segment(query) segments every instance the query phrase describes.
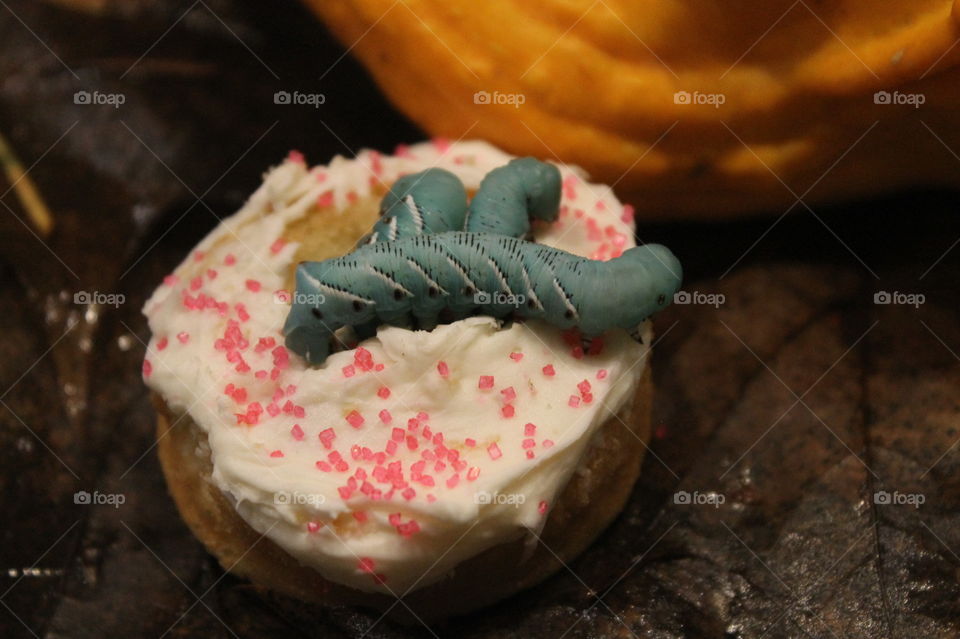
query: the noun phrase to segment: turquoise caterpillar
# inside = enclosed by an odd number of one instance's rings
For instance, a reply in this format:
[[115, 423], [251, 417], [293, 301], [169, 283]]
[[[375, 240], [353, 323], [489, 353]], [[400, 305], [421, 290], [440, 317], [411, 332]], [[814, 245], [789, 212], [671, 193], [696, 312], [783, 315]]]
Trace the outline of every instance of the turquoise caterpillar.
[[[556, 219], [560, 196], [560, 178], [556, 168], [525, 157], [487, 174], [469, 207], [463, 206], [453, 175], [436, 168], [400, 179], [383, 200], [382, 216], [362, 245], [343, 257], [299, 264], [296, 274], [296, 295], [284, 328], [287, 346], [313, 364], [322, 364], [330, 353], [335, 332], [350, 325], [361, 340], [372, 335], [381, 324], [430, 330], [439, 323], [455, 321], [475, 314], [543, 320], [564, 329], [577, 327], [586, 338], [596, 337], [608, 329], [621, 328], [633, 334], [646, 318], [669, 303], [680, 287], [682, 270], [675, 256], [662, 245], [641, 245], [608, 262], [596, 261], [521, 239], [529, 234], [531, 217], [547, 220]], [[465, 231], [438, 230], [454, 226], [462, 218]]]

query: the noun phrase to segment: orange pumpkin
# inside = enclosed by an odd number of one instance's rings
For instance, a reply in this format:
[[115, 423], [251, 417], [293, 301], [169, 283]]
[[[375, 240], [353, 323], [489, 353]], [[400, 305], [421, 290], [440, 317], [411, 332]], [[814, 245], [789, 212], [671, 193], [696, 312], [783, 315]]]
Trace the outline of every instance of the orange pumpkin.
[[359, 57], [394, 104], [433, 136], [483, 138], [509, 151], [582, 165], [598, 181], [610, 183], [645, 216], [710, 216], [757, 211], [783, 212], [800, 198], [810, 204], [863, 196], [914, 185], [960, 185], [960, 65], [960, 0], [838, 0], [829, 4], [818, 0], [680, 0], [640, 3], [633, 0], [333, 0], [307, 0], [349, 50]]

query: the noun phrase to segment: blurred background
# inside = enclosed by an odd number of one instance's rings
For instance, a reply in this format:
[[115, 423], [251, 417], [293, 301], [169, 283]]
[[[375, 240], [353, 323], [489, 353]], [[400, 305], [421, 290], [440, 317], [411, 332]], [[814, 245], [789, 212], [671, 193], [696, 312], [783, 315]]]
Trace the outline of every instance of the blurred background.
[[[416, 2], [315, 2], [330, 29], [305, 4], [231, 1], [2, 0], [0, 18], [0, 300], [0, 637], [320, 636], [951, 637], [960, 633], [960, 439], [959, 199], [960, 159], [955, 8], [951, 2], [917, 2], [888, 11], [867, 3], [774, 2], [732, 31], [717, 27], [718, 3], [669, 3], [648, 13], [613, 2], [547, 4], [525, 40], [519, 31], [529, 16], [503, 1], [484, 9]], [[585, 555], [543, 585], [479, 614], [435, 627], [402, 628], [361, 609], [313, 609], [263, 592], [223, 572], [187, 530], [168, 496], [152, 447], [155, 414], [139, 375], [148, 332], [139, 310], [148, 295], [202, 237], [257, 189], [262, 173], [297, 148], [314, 164], [371, 147], [385, 152], [436, 134], [452, 140], [486, 137], [516, 152], [581, 163], [638, 209], [638, 239], [668, 244], [685, 265], [685, 297], [656, 318], [654, 437], [629, 508]], [[87, 501], [82, 495], [113, 495], [112, 503]]]

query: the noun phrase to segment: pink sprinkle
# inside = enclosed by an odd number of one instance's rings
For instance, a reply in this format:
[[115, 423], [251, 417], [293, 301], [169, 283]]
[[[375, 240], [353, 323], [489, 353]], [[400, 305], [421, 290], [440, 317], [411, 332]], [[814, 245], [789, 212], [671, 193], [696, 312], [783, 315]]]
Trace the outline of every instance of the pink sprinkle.
[[505, 389], [501, 390], [501, 393], [504, 397], [504, 402], [509, 402], [513, 401], [516, 397], [516, 392], [512, 386]]
[[160, 351], [164, 350], [167, 346], [168, 344], [168, 340], [166, 337], [162, 337], [157, 343], [157, 350]]
[[152, 372], [152, 365], [149, 360], [145, 359], [143, 363], [142, 369], [143, 375], [146, 378], [150, 376]]
[[374, 569], [375, 564], [373, 559], [369, 558], [361, 558], [358, 563], [358, 570], [363, 573], [372, 574], [374, 573], [375, 567]]
[[576, 359], [582, 359], [584, 355], [583, 346], [577, 345], [571, 351], [572, 356]]
[[208, 278], [212, 280], [216, 279], [218, 272], [214, 269], [208, 269], [206, 273], [207, 273]]
[[200, 276], [196, 276], [191, 280], [190, 285], [190, 289], [194, 291], [199, 290], [202, 285], [202, 279]]
[[358, 429], [362, 426], [365, 420], [356, 410], [352, 410], [346, 417], [346, 421], [353, 427]]
[[516, 362], [520, 362], [523, 358], [523, 353], [517, 352], [512, 352], [509, 356], [512, 360]]
[[576, 385], [578, 389], [583, 395], [589, 394], [590, 390], [591, 390], [591, 386], [588, 380], [585, 379]]
[[386, 386], [382, 386], [377, 392], [377, 394], [380, 398], [385, 399], [389, 398], [391, 393], [390, 389]]
[[632, 205], [627, 204], [623, 206], [621, 220], [625, 223], [629, 223], [633, 220], [635, 211]]
[[284, 455], [282, 451], [278, 449], [279, 450], [275, 450], [270, 453], [270, 457], [275, 458], [279, 458], [284, 457]]
[[164, 285], [168, 286], [172, 286], [176, 284], [180, 279], [175, 275], [171, 274], [164, 277], [163, 280]]
[[224, 260], [224, 264], [228, 266], [233, 266], [236, 262], [236, 257], [231, 253], [226, 255]]
[[541, 501], [538, 505], [538, 513], [543, 514], [547, 513], [548, 505], [546, 501]]
[[347, 365], [342, 368], [342, 373], [345, 378], [349, 378], [355, 376], [355, 367], [352, 365]]
[[534, 450], [528, 449], [524, 452], [526, 453], [526, 458], [529, 459], [533, 459], [535, 456]]
[[304, 432], [299, 424], [295, 424], [291, 429], [291, 434], [295, 440], [300, 441], [304, 440]]
[[180, 342], [184, 344], [188, 342], [190, 337], [188, 333], [186, 332], [181, 332], [177, 334], [177, 338]]
[[311, 533], [316, 533], [320, 528], [322, 524], [315, 522], [311, 521], [306, 524], [307, 531]]
[[608, 374], [607, 370], [605, 369], [601, 369], [597, 372], [596, 377], [598, 380], [602, 380], [606, 378]]
[[334, 201], [333, 192], [328, 190], [319, 196], [316, 204], [320, 207], [328, 207], [333, 205]]
[[416, 520], [412, 520], [406, 523], [401, 524], [396, 527], [397, 531], [401, 536], [405, 537], [409, 537], [411, 536], [420, 530], [420, 527]]
[[468, 481], [473, 481], [477, 479], [480, 473], [480, 467], [471, 467], [467, 473], [467, 477]]
[[551, 377], [555, 375], [555, 370], [553, 366], [551, 365], [547, 365], [543, 367], [542, 371], [545, 376]]
[[252, 292], [259, 292], [261, 288], [261, 285], [259, 281], [251, 279], [247, 279], [245, 285], [246, 283], [246, 288]]
[[523, 449], [527, 449], [535, 447], [536, 443], [534, 439], [530, 438], [528, 438], [523, 440], [522, 447]]
[[417, 439], [412, 435], [407, 435], [406, 441], [408, 449], [412, 450], [416, 450], [419, 445]]
[[287, 157], [288, 161], [301, 164], [305, 164], [305, 159], [303, 154], [297, 150], [290, 150]]
[[270, 249], [271, 253], [275, 254], [281, 251], [288, 241], [282, 238], [278, 238], [271, 244]]
[[501, 413], [503, 417], [508, 418], [512, 418], [515, 413], [515, 409], [513, 405], [508, 404], [501, 407]]
[[526, 423], [524, 427], [524, 435], [528, 437], [534, 436], [536, 431], [536, 426], [532, 423]]
[[415, 489], [411, 487], [407, 487], [407, 488], [403, 490], [401, 494], [405, 500], [409, 501], [415, 497], [416, 493]]
[[492, 460], [496, 460], [502, 456], [502, 452], [496, 442], [489, 444], [487, 450], [489, 455]]
[[555, 443], [553, 441], [549, 439], [545, 439], [542, 443], [542, 447], [545, 449], [552, 447]]
[[470, 447], [475, 447], [476, 443], [476, 441], [472, 438], [466, 438], [464, 441], [465, 446]]
[[379, 417], [381, 421], [385, 424], [392, 422], [392, 417], [389, 411], [384, 409], [379, 412]]
[[393, 428], [391, 437], [393, 441], [400, 442], [404, 441], [406, 434], [402, 428]]
[[206, 254], [202, 251], [196, 251], [194, 254], [194, 261], [199, 262], [203, 260]]
[[364, 511], [354, 511], [352, 514], [355, 519], [359, 522], [363, 522], [367, 521], [367, 513]]
[[437, 370], [441, 377], [445, 379], [449, 377], [449, 367], [445, 361], [440, 361], [437, 366]]
[[582, 397], [584, 402], [588, 404], [592, 402], [594, 396], [590, 393], [584, 393]]
[[482, 375], [484, 376], [480, 376], [478, 386], [479, 388], [484, 390], [493, 388], [494, 384], [494, 376]]
[[581, 401], [580, 397], [573, 395], [569, 396], [568, 404], [569, 406], [575, 408], [579, 406]]
[[448, 489], [454, 488], [459, 482], [460, 478], [459, 474], [454, 474], [446, 480], [446, 485]]

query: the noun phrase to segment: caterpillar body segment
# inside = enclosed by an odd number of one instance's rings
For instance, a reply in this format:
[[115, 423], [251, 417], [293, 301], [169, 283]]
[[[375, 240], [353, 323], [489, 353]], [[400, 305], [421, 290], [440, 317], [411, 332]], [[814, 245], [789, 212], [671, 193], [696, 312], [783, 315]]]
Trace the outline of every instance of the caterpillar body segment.
[[561, 193], [561, 175], [556, 166], [529, 157], [513, 159], [506, 165], [493, 170], [484, 177], [477, 192], [471, 201], [463, 231], [489, 233], [524, 239], [530, 236], [530, 219], [537, 219], [549, 222], [555, 221], [558, 217]]
[[398, 178], [381, 201], [380, 217], [369, 233], [358, 242], [358, 246], [370, 243], [396, 240], [416, 235], [461, 230], [464, 224], [467, 211], [467, 193], [460, 179], [451, 172], [436, 167]]

